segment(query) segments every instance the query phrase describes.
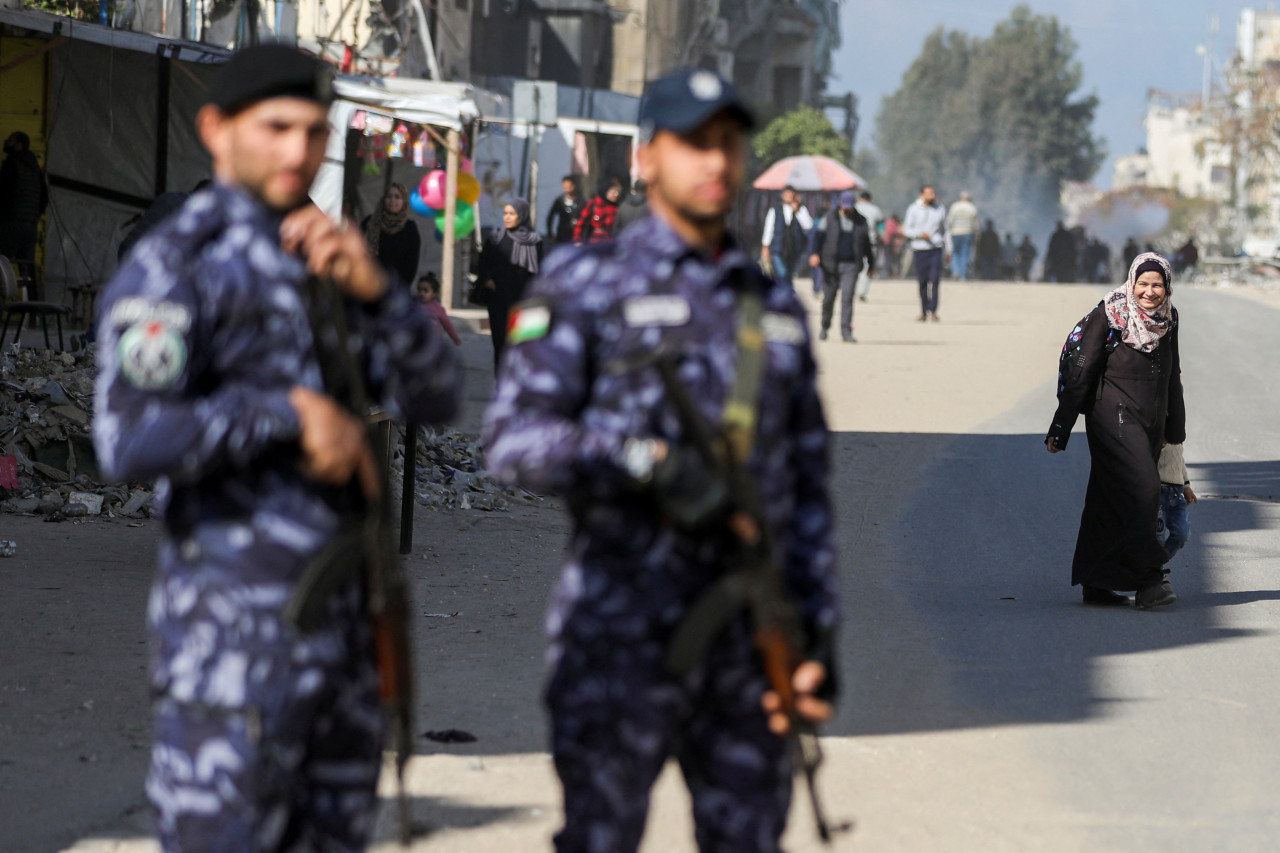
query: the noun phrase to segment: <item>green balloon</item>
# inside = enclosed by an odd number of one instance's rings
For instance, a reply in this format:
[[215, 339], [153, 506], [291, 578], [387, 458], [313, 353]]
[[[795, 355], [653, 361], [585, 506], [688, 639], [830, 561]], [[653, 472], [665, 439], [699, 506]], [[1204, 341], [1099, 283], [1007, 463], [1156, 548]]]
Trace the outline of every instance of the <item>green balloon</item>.
[[[455, 238], [463, 238], [469, 236], [474, 230], [476, 225], [475, 210], [473, 206], [459, 202], [456, 206], [454, 220]], [[447, 220], [447, 211], [441, 210], [435, 218], [435, 225], [443, 234]]]

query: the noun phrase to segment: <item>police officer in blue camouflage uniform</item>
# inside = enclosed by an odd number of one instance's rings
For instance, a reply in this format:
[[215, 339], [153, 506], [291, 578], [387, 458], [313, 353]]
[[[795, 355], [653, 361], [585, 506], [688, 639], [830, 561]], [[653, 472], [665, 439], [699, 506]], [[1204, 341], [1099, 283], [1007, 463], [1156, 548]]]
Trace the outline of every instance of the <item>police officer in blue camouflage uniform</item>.
[[831, 508], [827, 489], [828, 439], [804, 313], [791, 287], [767, 279], [726, 233], [726, 217], [743, 179], [751, 116], [729, 83], [710, 71], [680, 71], [653, 83], [641, 104], [639, 166], [653, 215], [624, 232], [615, 243], [553, 253], [512, 320], [509, 350], [484, 427], [489, 471], [506, 482], [566, 495], [575, 521], [566, 564], [549, 612], [552, 672], [547, 691], [554, 762], [564, 790], [565, 825], [554, 840], [559, 851], [634, 852], [642, 836], [651, 785], [668, 757], [677, 758], [692, 795], [698, 845], [701, 851], [777, 851], [790, 804], [792, 767], [777, 695], [768, 687], [745, 613], [731, 618], [687, 677], [674, 677], [665, 662], [671, 640], [692, 605], [728, 571], [726, 532], [748, 539], [759, 532], [735, 515], [727, 524], [675, 524], [676, 507], [710, 509], [725, 493], [691, 445], [670, 389], [653, 366], [655, 354], [666, 354], [704, 423], [718, 424], [737, 369], [736, 304], [745, 290], [761, 296], [765, 357], [754, 439], [745, 467], [758, 489], [787, 590], [802, 615], [806, 643], [794, 679], [799, 715], [817, 722], [830, 716], [832, 638], [837, 619]]
[[363, 851], [373, 822], [384, 729], [363, 584], [349, 577], [323, 602], [323, 625], [305, 634], [282, 616], [298, 577], [378, 488], [378, 469], [363, 422], [323, 391], [315, 328], [309, 319], [305, 284], [310, 276], [328, 280], [340, 294], [349, 333], [370, 390], [395, 414], [421, 421], [449, 418], [458, 404], [459, 370], [431, 319], [416, 309], [405, 283], [390, 281], [368, 254], [359, 230], [335, 224], [308, 202], [307, 193], [325, 153], [332, 88], [327, 66], [288, 47], [273, 45], [248, 48], [230, 58], [198, 116], [198, 130], [212, 157], [216, 181], [140, 242], [107, 289], [101, 316], [95, 440], [105, 471], [123, 481], [159, 479], [167, 495], [158, 573], [148, 604], [155, 727], [148, 791], [165, 851]]

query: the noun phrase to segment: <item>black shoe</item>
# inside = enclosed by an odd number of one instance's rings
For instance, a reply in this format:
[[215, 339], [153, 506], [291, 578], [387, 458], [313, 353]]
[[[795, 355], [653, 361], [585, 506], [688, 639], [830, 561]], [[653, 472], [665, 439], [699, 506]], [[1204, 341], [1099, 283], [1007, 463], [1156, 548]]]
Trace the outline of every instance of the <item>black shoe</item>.
[[864, 295], [858, 297], [859, 301], [863, 302], [867, 302], [867, 297]]
[[856, 343], [857, 341], [852, 333], [843, 333], [842, 338], [843, 342], [848, 343]]
[[1102, 606], [1129, 606], [1129, 596], [1105, 588], [1090, 586], [1083, 586], [1082, 591], [1083, 602], [1087, 605]]
[[828, 330], [824, 329], [820, 331], [819, 338], [820, 341], [824, 341], [828, 339]]
[[1151, 609], [1157, 607], [1171, 605], [1178, 600], [1168, 580], [1149, 585], [1138, 590], [1135, 599], [1136, 606], [1142, 609]]

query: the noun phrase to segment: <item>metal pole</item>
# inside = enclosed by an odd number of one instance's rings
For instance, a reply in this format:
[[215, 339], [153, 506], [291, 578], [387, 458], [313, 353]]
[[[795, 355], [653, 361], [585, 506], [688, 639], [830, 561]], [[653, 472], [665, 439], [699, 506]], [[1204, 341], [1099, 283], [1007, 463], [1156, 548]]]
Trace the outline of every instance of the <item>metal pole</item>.
[[445, 222], [441, 271], [441, 301], [445, 306], [454, 307], [453, 297], [456, 253], [456, 228], [455, 224], [457, 196], [458, 152], [460, 148], [460, 134], [456, 129], [449, 129], [447, 136], [446, 201], [444, 210], [449, 214], [444, 217]]
[[412, 421], [408, 421], [405, 426], [404, 455], [400, 531], [400, 554], [405, 555], [412, 553], [413, 543], [413, 520], [416, 490], [416, 456], [418, 425]]
[[530, 125], [530, 130], [533, 135], [532, 160], [530, 168], [530, 178], [529, 199], [531, 215], [531, 223], [535, 228], [538, 221], [537, 195], [539, 176], [539, 149], [541, 130], [540, 120], [541, 116], [540, 100], [541, 90], [536, 84], [533, 88], [535, 122]]

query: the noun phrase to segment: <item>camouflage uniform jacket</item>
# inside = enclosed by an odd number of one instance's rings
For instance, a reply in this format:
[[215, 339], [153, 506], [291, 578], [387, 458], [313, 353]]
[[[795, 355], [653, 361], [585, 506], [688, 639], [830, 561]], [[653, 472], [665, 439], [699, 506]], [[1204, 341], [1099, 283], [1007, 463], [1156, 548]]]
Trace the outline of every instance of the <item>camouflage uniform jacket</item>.
[[[628, 437], [680, 440], [680, 426], [655, 367], [635, 366], [660, 347], [677, 357], [679, 374], [708, 423], [718, 424], [736, 368], [735, 287], [763, 288], [766, 312], [762, 327], [769, 344], [756, 436], [747, 469], [759, 485], [786, 579], [811, 633], [834, 629], [836, 613], [832, 516], [827, 487], [828, 438], [803, 309], [789, 286], [766, 279], [739, 249], [730, 245], [714, 259], [692, 249], [661, 219], [654, 216], [629, 228], [615, 243], [553, 252], [513, 324], [513, 338], [484, 427], [490, 472], [502, 481], [569, 496], [576, 521], [569, 556], [549, 618], [553, 638], [585, 641], [606, 636], [622, 642], [663, 640], [691, 604], [723, 570], [723, 545], [710, 536], [695, 540], [664, 523], [648, 495], [636, 487], [622, 460]], [[550, 318], [545, 332], [522, 333], [522, 317], [532, 310]]]
[[[284, 547], [276, 559], [246, 561], [247, 582], [289, 582], [335, 529], [341, 514], [354, 508], [350, 490], [318, 485], [299, 470], [299, 423], [288, 397], [293, 385], [323, 390], [306, 304], [304, 263], [280, 248], [280, 218], [238, 191], [218, 185], [193, 196], [177, 215], [142, 240], [108, 287], [101, 313], [95, 435], [100, 460], [108, 476], [129, 482], [159, 478], [167, 488], [166, 527], [174, 539], [206, 533], [215, 525], [247, 523]], [[348, 324], [373, 397], [396, 415], [426, 421], [446, 419], [456, 410], [459, 373], [453, 354], [429, 316], [417, 309], [407, 289], [393, 280], [382, 300], [367, 304], [347, 303]]]

